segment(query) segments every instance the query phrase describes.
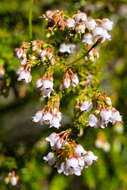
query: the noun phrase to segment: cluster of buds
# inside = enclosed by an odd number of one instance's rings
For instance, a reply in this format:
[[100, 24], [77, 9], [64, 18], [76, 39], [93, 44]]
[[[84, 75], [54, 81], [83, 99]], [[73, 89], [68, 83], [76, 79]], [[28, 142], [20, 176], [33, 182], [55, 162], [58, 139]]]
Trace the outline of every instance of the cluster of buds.
[[99, 158], [92, 153], [94, 152], [84, 150], [84, 149], [81, 145], [77, 144], [73, 141], [71, 142], [68, 137], [68, 132], [64, 131], [58, 134], [54, 133], [53, 133], [48, 137], [46, 139], [50, 144], [52, 151], [53, 152], [49, 152], [48, 155], [43, 157], [44, 160], [50, 164], [48, 165], [54, 165], [55, 168], [57, 168], [57, 172], [59, 173], [63, 173], [66, 175], [70, 175], [74, 174], [78, 176], [80, 176], [83, 169], [83, 168], [87, 168], [90, 165], [92, 165], [93, 161], [98, 159]]
[[57, 129], [61, 126], [60, 121], [61, 123], [62, 116], [61, 112], [59, 110], [59, 102], [58, 104], [56, 98], [52, 99], [54, 100], [49, 100], [48, 104], [46, 106], [45, 105], [43, 109], [38, 111], [33, 118], [33, 122], [37, 123], [39, 122], [41, 124], [50, 125], [50, 129], [52, 127], [58, 128]]
[[53, 90], [53, 78], [48, 74], [50, 73], [45, 73], [42, 78], [39, 78], [36, 82], [36, 88], [40, 90], [41, 91], [44, 98], [46, 97], [50, 98], [50, 95]]
[[15, 50], [16, 55], [17, 57], [20, 61], [20, 66], [17, 71], [18, 79], [18, 81], [25, 81], [26, 83], [30, 83], [32, 79], [31, 70], [31, 65], [29, 60], [28, 59], [28, 54], [27, 56], [28, 51], [30, 48], [30, 44], [25, 42], [26, 43], [23, 43], [20, 47]]
[[109, 152], [110, 150], [110, 145], [106, 139], [105, 135], [103, 133], [99, 133], [99, 134], [95, 142], [95, 146], [98, 148], [100, 148], [104, 150], [105, 152]]
[[60, 30], [64, 30], [65, 28], [66, 23], [65, 23], [64, 19], [64, 15], [62, 14], [65, 12], [58, 10], [56, 10], [54, 11], [49, 10], [47, 11], [46, 12], [43, 16], [47, 22], [48, 24], [48, 28], [49, 30], [53, 30], [57, 25]]
[[64, 74], [63, 81], [63, 85], [65, 89], [66, 87], [66, 89], [70, 87], [70, 86], [75, 87], [79, 84], [79, 80], [77, 74], [74, 74], [72, 70], [70, 69]]
[[16, 186], [19, 180], [19, 176], [14, 172], [16, 171], [11, 171], [13, 172], [9, 172], [7, 177], [5, 179], [5, 183], [8, 184], [10, 183], [12, 186]]
[[22, 81], [22, 80], [26, 82], [26, 83], [30, 83], [32, 79], [31, 70], [31, 68], [38, 64], [44, 63], [54, 65], [55, 63], [55, 57], [54, 53], [53, 48], [52, 48], [47, 44], [39, 40], [35, 40], [30, 43], [26, 43], [26, 42], [21, 45], [19, 49], [18, 47], [15, 51], [17, 57], [20, 61], [20, 66], [17, 71], [18, 79], [18, 81]]

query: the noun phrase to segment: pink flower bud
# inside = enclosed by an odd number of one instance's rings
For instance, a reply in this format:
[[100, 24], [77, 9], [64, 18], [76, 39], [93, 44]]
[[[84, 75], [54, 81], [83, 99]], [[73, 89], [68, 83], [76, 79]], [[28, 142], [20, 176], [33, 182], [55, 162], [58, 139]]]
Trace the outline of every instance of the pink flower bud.
[[70, 86], [70, 78], [69, 74], [66, 73], [65, 77], [63, 81], [64, 86], [65, 88], [69, 88]]

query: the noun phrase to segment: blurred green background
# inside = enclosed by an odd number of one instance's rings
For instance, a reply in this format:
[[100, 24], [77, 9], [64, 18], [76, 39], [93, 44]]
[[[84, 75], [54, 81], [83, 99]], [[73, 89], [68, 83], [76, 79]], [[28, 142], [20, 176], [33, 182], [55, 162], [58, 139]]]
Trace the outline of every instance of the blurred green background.
[[[127, 0], [63, 0], [33, 0], [33, 4], [31, 0], [0, 0], [0, 65], [3, 65], [6, 71], [4, 78], [0, 80], [0, 190], [11, 189], [36, 190], [87, 190], [91, 189], [102, 190], [127, 190], [127, 104]], [[121, 132], [119, 131], [117, 126], [103, 130], [98, 130], [98, 134], [94, 129], [86, 128], [84, 134], [79, 141], [85, 148], [93, 150], [99, 157], [99, 161], [87, 169], [84, 169], [82, 176], [78, 177], [74, 176], [67, 177], [63, 175], [58, 175], [56, 171], [45, 163], [44, 163], [42, 158], [49, 150], [48, 144], [44, 141], [45, 137], [54, 130], [47, 131], [47, 128], [36, 125], [31, 122], [33, 114], [42, 107], [39, 96], [32, 85], [19, 84], [16, 80], [16, 70], [19, 66], [19, 62], [13, 55], [14, 49], [20, 46], [23, 41], [34, 40], [36, 39], [45, 40], [45, 25], [40, 17], [47, 9], [60, 9], [72, 12], [78, 9], [85, 10], [87, 13], [95, 18], [98, 17], [102, 18], [107, 17], [114, 21], [115, 25], [112, 34], [112, 40], [103, 45], [100, 52], [100, 60], [102, 64], [102, 79], [101, 83], [102, 87], [107, 94], [111, 96], [113, 104], [120, 112], [123, 118], [124, 124], [123, 123], [124, 130], [120, 125]], [[95, 141], [99, 133], [102, 133], [105, 137], [110, 145], [110, 152], [105, 152], [101, 149], [96, 148]], [[8, 172], [14, 169], [20, 178], [18, 185], [15, 187], [6, 184], [4, 180], [8, 173]], [[29, 28], [29, 22], [31, 11], [32, 9], [32, 30], [33, 34], [32, 39], [30, 39]], [[71, 122], [69, 115], [69, 110], [65, 109], [64, 124]]]

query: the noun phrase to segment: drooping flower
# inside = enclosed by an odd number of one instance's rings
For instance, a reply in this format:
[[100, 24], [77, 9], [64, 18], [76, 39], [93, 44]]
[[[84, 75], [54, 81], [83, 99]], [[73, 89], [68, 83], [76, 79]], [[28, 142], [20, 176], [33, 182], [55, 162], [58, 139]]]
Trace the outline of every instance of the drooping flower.
[[75, 28], [76, 32], [78, 32], [80, 34], [86, 33], [85, 32], [86, 27], [85, 24], [78, 24], [78, 26], [77, 24]]
[[79, 156], [81, 156], [86, 153], [86, 152], [83, 147], [79, 144], [75, 147], [75, 153]]
[[102, 27], [107, 30], [110, 31], [112, 30], [113, 26], [113, 22], [107, 18], [103, 18], [102, 21]]
[[16, 51], [16, 55], [19, 60], [23, 55], [23, 49], [21, 48], [17, 48]]
[[20, 60], [20, 62], [21, 66], [25, 66], [27, 63], [27, 58], [24, 58]]
[[50, 127], [54, 127], [58, 129], [61, 125], [60, 122], [59, 118], [57, 116], [53, 116], [52, 121], [51, 119]]
[[70, 53], [70, 46], [64, 43], [63, 43], [60, 45], [59, 52], [63, 53], [68, 52], [66, 53]]
[[67, 28], [72, 29], [74, 29], [75, 25], [75, 20], [71, 18], [68, 18], [66, 22], [66, 24]]
[[49, 10], [47, 11], [46, 11], [45, 15], [47, 19], [52, 19], [53, 15], [54, 15], [53, 11]]
[[59, 52], [64, 53], [70, 53], [68, 54], [73, 53], [74, 53], [76, 48], [75, 44], [69, 44], [63, 43], [60, 45]]
[[44, 159], [47, 163], [48, 162], [49, 165], [51, 166], [55, 164], [56, 158], [53, 152], [49, 152], [48, 155], [43, 157], [43, 161]]
[[85, 26], [89, 29], [87, 30], [94, 30], [96, 26], [97, 25], [95, 20], [91, 18], [88, 18], [85, 24], [87, 25]]
[[64, 78], [63, 83], [65, 88], [69, 88], [70, 87], [70, 83], [71, 83], [70, 77], [68, 73], [66, 73]]
[[41, 88], [43, 85], [43, 80], [44, 79], [40, 78], [36, 81], [36, 88]]
[[93, 29], [93, 33], [94, 37], [98, 39], [98, 37], [102, 37], [103, 38], [102, 41], [103, 43], [107, 38], [107, 40], [111, 40], [111, 35], [107, 32], [108, 31], [103, 28], [104, 27], [98, 26], [96, 26], [94, 30]]
[[102, 121], [104, 121], [106, 123], [110, 122], [111, 114], [112, 114], [110, 109], [105, 109], [101, 110], [100, 114]]
[[84, 35], [83, 38], [82, 42], [86, 44], [91, 45], [93, 44], [93, 38], [92, 34], [88, 33]]
[[90, 112], [93, 107], [91, 100], [87, 100], [83, 102], [80, 108], [81, 111], [85, 111]]
[[82, 12], [81, 13], [77, 13], [75, 16], [75, 19], [76, 23], [85, 22], [87, 18], [86, 14]]
[[43, 123], [47, 125], [49, 125], [50, 124], [53, 117], [51, 113], [49, 112], [47, 112], [43, 114]]
[[42, 111], [38, 111], [35, 115], [34, 117], [33, 115], [33, 122], [36, 122], [34, 123], [41, 121], [43, 115]]
[[30, 83], [32, 79], [32, 77], [29, 71], [22, 70], [24, 71], [21, 71], [17, 80], [20, 81], [25, 81], [26, 83]]
[[53, 82], [50, 80], [44, 80], [43, 83], [42, 89], [41, 87], [42, 92], [44, 99], [46, 97], [50, 97], [50, 95], [53, 90]]
[[98, 125], [98, 119], [94, 114], [90, 114], [88, 121], [87, 121], [89, 126], [92, 127], [97, 127]]
[[77, 75], [75, 74], [73, 74], [71, 78], [72, 82], [72, 87], [76, 87], [79, 83], [79, 80]]
[[114, 108], [112, 108], [111, 122], [114, 124], [118, 121], [118, 122], [122, 122], [122, 118], [119, 112], [120, 111], [118, 111]]
[[93, 161], [94, 161], [98, 159], [98, 157], [94, 155], [94, 153], [90, 151], [88, 151], [85, 156], [84, 158], [84, 162], [85, 161], [87, 165], [92, 165]]
[[47, 137], [46, 136], [46, 141], [50, 143], [51, 148], [53, 148], [59, 139], [59, 137], [56, 133], [52, 133], [52, 134]]

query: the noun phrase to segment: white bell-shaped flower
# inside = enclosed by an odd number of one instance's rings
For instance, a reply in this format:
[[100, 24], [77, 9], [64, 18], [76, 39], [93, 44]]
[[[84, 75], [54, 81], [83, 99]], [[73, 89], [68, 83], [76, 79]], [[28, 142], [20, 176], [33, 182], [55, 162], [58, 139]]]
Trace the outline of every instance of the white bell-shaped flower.
[[91, 101], [92, 100], [87, 100], [83, 102], [80, 108], [81, 111], [85, 111], [90, 112], [93, 107], [93, 105]]
[[102, 27], [107, 30], [110, 31], [112, 30], [113, 26], [113, 22], [107, 18], [103, 18], [102, 21]]
[[86, 44], [91, 45], [93, 44], [93, 38], [92, 34], [88, 33], [84, 35], [83, 38], [82, 42]]
[[42, 90], [43, 97], [50, 97], [50, 95], [53, 90], [53, 82], [50, 80], [45, 80], [44, 79], [43, 84], [41, 91]]
[[60, 46], [59, 51], [59, 52], [63, 53], [67, 53], [66, 52], [70, 54], [71, 53], [69, 44], [62, 43]]
[[112, 112], [111, 111], [110, 109], [103, 109], [102, 111], [101, 109], [100, 115], [102, 119], [102, 121], [109, 122], [111, 117]]
[[75, 74], [71, 76], [73, 77], [71, 78], [72, 82], [72, 87], [76, 87], [79, 83], [79, 80], [77, 75]]
[[120, 111], [117, 111], [114, 107], [112, 110], [111, 122], [114, 124], [118, 121], [118, 122], [122, 122], [122, 118], [119, 112]]
[[78, 26], [77, 24], [75, 28], [76, 32], [78, 32], [80, 34], [86, 33], [85, 32], [86, 27], [85, 24], [78, 24]]
[[89, 151], [88, 151], [84, 158], [84, 162], [85, 161], [87, 165], [92, 165], [93, 161], [97, 160], [98, 158], [99, 157], [95, 156], [93, 152]]
[[64, 85], [65, 88], [69, 88], [70, 86], [70, 81], [71, 83], [70, 78], [71, 77], [65, 77], [63, 81]]
[[24, 58], [20, 60], [20, 62], [21, 66], [25, 66], [27, 63], [27, 58]]
[[87, 19], [87, 15], [86, 14], [81, 12], [82, 13], [78, 13], [75, 15], [75, 19], [76, 23], [83, 22], [85, 22]]
[[24, 71], [21, 71], [17, 80], [20, 81], [25, 81], [26, 83], [30, 83], [32, 79], [32, 77], [29, 71], [22, 70]]
[[43, 86], [43, 82], [42, 78], [39, 78], [36, 82], [36, 88], [41, 88]]
[[94, 30], [96, 26], [97, 25], [95, 20], [91, 18], [88, 18], [86, 22], [86, 26], [88, 29], [89, 30]]
[[50, 112], [46, 112], [45, 114], [44, 112], [43, 119], [44, 124], [48, 124], [46, 125], [50, 124], [53, 117], [51, 113]]
[[79, 144], [75, 147], [75, 153], [79, 156], [81, 156], [86, 153], [86, 152], [83, 147]]
[[55, 133], [52, 133], [52, 134], [47, 137], [46, 136], [46, 141], [49, 142], [51, 147], [54, 147], [58, 140], [59, 140], [59, 136]]
[[58, 129], [61, 125], [60, 126], [60, 121], [58, 117], [54, 116], [53, 117], [51, 121], [50, 126], [50, 127], [54, 127]]
[[22, 48], [18, 48], [16, 52], [16, 54], [19, 60], [23, 55], [23, 49]]
[[34, 117], [33, 115], [33, 122], [36, 122], [34, 123], [41, 121], [43, 115], [42, 111], [38, 111], [35, 115]]
[[71, 18], [68, 18], [66, 22], [66, 24], [67, 28], [72, 29], [75, 27], [75, 20]]
[[89, 126], [92, 127], [97, 127], [98, 125], [98, 119], [94, 114], [90, 114], [88, 121], [87, 121]]
[[48, 164], [52, 166], [53, 165], [55, 164], [56, 160], [56, 158], [53, 152], [49, 152], [48, 155], [43, 157], [43, 161], [44, 159], [47, 163], [48, 161]]

